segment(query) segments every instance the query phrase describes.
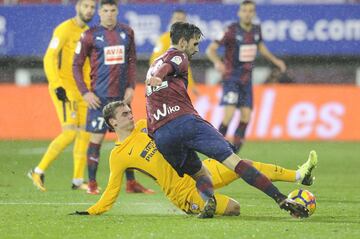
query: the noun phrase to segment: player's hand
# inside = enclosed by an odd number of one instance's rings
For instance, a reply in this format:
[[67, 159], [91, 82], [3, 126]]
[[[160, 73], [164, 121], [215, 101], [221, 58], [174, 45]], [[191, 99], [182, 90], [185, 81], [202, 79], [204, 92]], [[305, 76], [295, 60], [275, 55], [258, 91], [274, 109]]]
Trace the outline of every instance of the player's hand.
[[226, 68], [223, 62], [221, 61], [219, 61], [214, 64], [215, 69], [219, 71], [221, 74], [225, 74], [226, 72]]
[[70, 100], [67, 98], [66, 91], [63, 87], [59, 86], [61, 87], [59, 87], [55, 89], [55, 93], [57, 97], [60, 101], [66, 102]]
[[279, 59], [278, 59], [273, 63], [280, 69], [281, 73], [285, 73], [286, 69], [287, 68], [285, 63], [283, 63], [285, 62]]
[[124, 100], [123, 100], [125, 104], [130, 104], [132, 102], [134, 95], [134, 89], [130, 87], [126, 89], [124, 97]]
[[158, 77], [153, 76], [147, 79], [146, 80], [146, 84], [152, 86], [160, 86], [162, 83], [162, 79]]
[[75, 211], [75, 212], [68, 214], [71, 215], [91, 215], [86, 211]]
[[88, 92], [83, 95], [84, 100], [87, 102], [90, 109], [96, 109], [100, 107], [101, 103], [100, 99], [92, 92]]

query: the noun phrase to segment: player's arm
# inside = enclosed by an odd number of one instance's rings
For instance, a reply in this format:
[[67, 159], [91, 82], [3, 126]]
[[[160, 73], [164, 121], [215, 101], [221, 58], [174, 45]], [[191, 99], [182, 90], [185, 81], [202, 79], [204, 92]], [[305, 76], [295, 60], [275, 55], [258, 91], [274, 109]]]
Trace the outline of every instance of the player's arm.
[[92, 92], [88, 88], [85, 82], [83, 72], [83, 67], [87, 58], [90, 54], [92, 47], [92, 39], [90, 31], [86, 31], [81, 37], [81, 38], [77, 44], [75, 51], [73, 63], [73, 74], [76, 84], [84, 99], [88, 104], [90, 109], [95, 109], [100, 107], [100, 99]]
[[86, 210], [90, 216], [91, 215], [98, 215], [103, 213], [111, 209], [114, 204], [115, 203], [121, 189], [123, 175], [125, 170], [125, 166], [119, 158], [120, 156], [114, 153], [112, 153], [110, 157], [110, 174], [108, 183], [105, 190], [102, 195], [98, 202]]
[[286, 66], [284, 62], [280, 59], [274, 56], [268, 49], [264, 43], [264, 42], [261, 41], [258, 45], [259, 50], [260, 54], [266, 58], [268, 60], [278, 67], [281, 71], [281, 72], [285, 72], [286, 70]]
[[168, 58], [170, 59], [165, 59], [163, 63], [159, 66], [155, 66], [154, 72], [151, 76], [147, 77], [145, 81], [146, 85], [155, 86], [159, 86], [161, 85], [164, 78], [169, 75], [175, 75], [173, 74], [181, 75], [186, 73], [187, 75], [188, 68], [189, 66], [187, 57], [185, 57], [185, 54], [175, 54]]
[[67, 39], [67, 33], [65, 29], [63, 27], [59, 26], [54, 31], [53, 35], [45, 54], [44, 59], [44, 70], [50, 86], [53, 89], [62, 86], [60, 79], [59, 72], [59, 56], [64, 45]]
[[63, 87], [61, 80], [60, 81], [59, 69], [61, 66], [59, 60], [63, 46], [66, 43], [68, 34], [69, 34], [63, 25], [61, 25], [55, 29], [51, 40], [45, 54], [44, 59], [44, 70], [49, 83], [50, 88], [54, 90], [56, 94], [58, 99], [64, 102], [68, 100], [66, 95], [66, 91]]
[[214, 64], [215, 69], [219, 71], [220, 73], [225, 74], [225, 66], [217, 52], [217, 51], [220, 46], [220, 45], [219, 41], [214, 41], [210, 43], [206, 50], [206, 54], [211, 62]]
[[127, 56], [128, 69], [127, 70], [127, 80], [125, 93], [124, 97], [124, 101], [127, 103], [131, 103], [133, 99], [134, 95], [134, 91], [136, 82], [136, 63], [137, 59], [136, 54], [135, 39], [133, 30], [131, 30], [129, 35], [130, 39], [129, 48]]
[[73, 63], [73, 74], [78, 88], [82, 95], [83, 95], [90, 91], [86, 85], [83, 74], [83, 67], [85, 63], [86, 58], [90, 55], [92, 40], [90, 35], [88, 31], [86, 31], [81, 37], [77, 44], [75, 51]]
[[146, 78], [145, 83], [146, 85], [155, 86], [160, 86], [165, 76], [173, 72], [173, 66], [170, 64], [165, 62], [157, 69], [153, 76]]

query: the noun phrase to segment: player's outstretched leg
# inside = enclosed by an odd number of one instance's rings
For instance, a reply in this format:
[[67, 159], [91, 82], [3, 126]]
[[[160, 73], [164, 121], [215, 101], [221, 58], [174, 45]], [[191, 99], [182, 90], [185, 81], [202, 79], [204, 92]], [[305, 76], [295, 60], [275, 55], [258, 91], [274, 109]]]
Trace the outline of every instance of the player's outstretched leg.
[[301, 184], [309, 186], [312, 185], [315, 178], [312, 174], [313, 169], [315, 169], [317, 165], [318, 160], [316, 151], [312, 150], [313, 151], [310, 151], [308, 159], [304, 164], [299, 167], [298, 171], [300, 174], [300, 178], [302, 179]]
[[45, 178], [44, 174], [39, 174], [35, 172], [31, 169], [28, 173], [27, 176], [31, 179], [33, 183], [39, 190], [44, 192], [45, 190], [46, 192], [46, 188], [44, 186], [44, 176]]
[[278, 204], [280, 208], [289, 212], [291, 216], [295, 217], [296, 218], [305, 218], [309, 216], [309, 210], [303, 205], [294, 201], [294, 200], [288, 198], [284, 198], [283, 200], [278, 203]]
[[216, 206], [216, 201], [214, 197], [210, 197], [205, 203], [204, 208], [198, 216], [198, 218], [203, 218], [201, 219], [209, 218], [213, 218], [214, 214], [215, 216]]

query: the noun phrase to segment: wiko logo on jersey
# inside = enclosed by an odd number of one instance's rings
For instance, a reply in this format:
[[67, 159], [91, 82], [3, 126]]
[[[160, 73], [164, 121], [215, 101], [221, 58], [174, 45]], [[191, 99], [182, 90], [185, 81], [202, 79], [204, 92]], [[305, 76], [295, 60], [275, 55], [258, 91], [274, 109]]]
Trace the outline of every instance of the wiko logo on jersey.
[[153, 116], [157, 121], [161, 118], [163, 118], [168, 115], [178, 111], [180, 110], [180, 106], [177, 105], [172, 107], [170, 106], [165, 105], [167, 104], [163, 104], [163, 106], [162, 110], [158, 109], [157, 109], [156, 113], [153, 114]]
[[107, 65], [123, 64], [125, 61], [125, 49], [124, 45], [118, 45], [116, 46], [112, 46], [104, 47], [104, 64]]

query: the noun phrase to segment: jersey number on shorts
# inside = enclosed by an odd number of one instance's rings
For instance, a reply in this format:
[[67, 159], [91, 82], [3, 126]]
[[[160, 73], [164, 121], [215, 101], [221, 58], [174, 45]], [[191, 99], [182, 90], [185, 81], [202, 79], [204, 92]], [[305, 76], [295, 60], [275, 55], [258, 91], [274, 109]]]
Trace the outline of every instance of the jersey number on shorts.
[[98, 117], [92, 121], [91, 124], [94, 129], [96, 128], [100, 130], [103, 129], [105, 121], [103, 117]]
[[225, 96], [224, 94], [223, 101], [229, 104], [236, 104], [238, 101], [238, 97], [239, 97], [238, 93], [234, 92], [228, 92]]

